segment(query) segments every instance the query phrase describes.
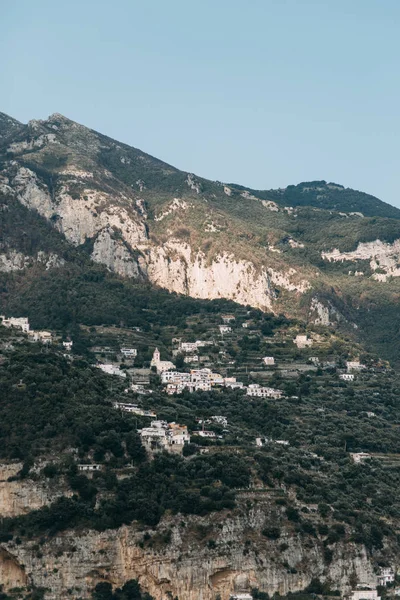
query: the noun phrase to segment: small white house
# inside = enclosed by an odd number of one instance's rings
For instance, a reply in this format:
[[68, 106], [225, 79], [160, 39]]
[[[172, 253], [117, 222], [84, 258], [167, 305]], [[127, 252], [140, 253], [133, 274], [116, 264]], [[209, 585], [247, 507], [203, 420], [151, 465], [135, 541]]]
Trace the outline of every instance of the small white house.
[[219, 328], [220, 333], [223, 334], [230, 333], [232, 332], [232, 328], [230, 326], [226, 325], [220, 325]]
[[344, 381], [350, 381], [348, 382], [354, 381], [354, 374], [350, 373], [344, 373], [339, 375], [339, 378]]
[[235, 321], [235, 316], [232, 314], [225, 314], [221, 317], [224, 324], [228, 324], [231, 322]]
[[185, 356], [184, 359], [184, 363], [188, 364], [193, 363], [198, 363], [199, 361], [199, 356], [195, 354], [191, 354], [193, 355]]
[[63, 341], [62, 343], [64, 348], [68, 351], [71, 351], [73, 344], [73, 342], [71, 341]]
[[313, 342], [312, 340], [307, 337], [307, 335], [297, 335], [295, 339], [293, 340], [295, 345], [300, 349], [312, 346]]
[[263, 361], [266, 366], [273, 366], [275, 363], [274, 357], [273, 357], [267, 356], [269, 357], [263, 357]]
[[124, 348], [126, 347], [122, 348], [121, 347], [120, 351], [123, 356], [127, 358], [135, 358], [137, 355], [137, 349], [133, 348]]
[[268, 387], [263, 387], [258, 384], [250, 384], [247, 388], [247, 396], [255, 397], [270, 398], [280, 399], [284, 393], [280, 390]]
[[367, 586], [361, 586], [352, 591], [350, 596], [350, 600], [381, 600], [381, 597], [377, 593], [377, 589], [372, 589]]
[[78, 471], [85, 472], [83, 471], [90, 472], [99, 471], [102, 469], [102, 465], [98, 464], [78, 464], [77, 467]]
[[196, 352], [198, 347], [198, 343], [196, 342], [182, 342], [179, 347], [179, 350], [182, 352], [187, 353], [191, 353]]
[[368, 453], [362, 452], [358, 452], [360, 453], [350, 453], [350, 455], [354, 463], [361, 463], [371, 458], [371, 455]]
[[361, 364], [358, 360], [356, 361], [347, 361], [346, 364], [347, 370], [348, 372], [355, 371], [360, 371], [365, 368], [365, 365]]
[[216, 433], [212, 431], [204, 430], [200, 431], [195, 433], [201, 437], [211, 439], [215, 439], [216, 437]]

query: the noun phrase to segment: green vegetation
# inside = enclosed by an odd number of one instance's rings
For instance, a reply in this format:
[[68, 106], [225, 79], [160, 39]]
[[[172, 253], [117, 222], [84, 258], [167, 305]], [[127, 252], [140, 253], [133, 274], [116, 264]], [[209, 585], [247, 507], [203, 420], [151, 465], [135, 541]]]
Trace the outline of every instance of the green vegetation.
[[113, 591], [111, 584], [107, 582], [101, 582], [97, 584], [92, 594], [92, 600], [153, 600], [152, 596], [145, 592], [142, 592], [140, 584], [135, 580], [133, 579], [126, 582], [122, 587]]
[[285, 189], [279, 190], [254, 190], [234, 184], [232, 184], [236, 189], [243, 190], [247, 190], [252, 194], [261, 199], [274, 201], [283, 206], [312, 206], [325, 209], [346, 212], [361, 212], [366, 216], [376, 216], [400, 219], [400, 210], [382, 201], [371, 195], [348, 188], [345, 188], [341, 185], [322, 181], [303, 182], [296, 185], [288, 185]]

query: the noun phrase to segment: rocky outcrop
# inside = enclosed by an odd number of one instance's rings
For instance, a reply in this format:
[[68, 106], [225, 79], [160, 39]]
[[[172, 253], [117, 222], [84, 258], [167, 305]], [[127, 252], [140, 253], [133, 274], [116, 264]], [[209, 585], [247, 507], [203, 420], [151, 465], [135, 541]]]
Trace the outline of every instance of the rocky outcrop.
[[268, 290], [265, 272], [258, 272], [251, 262], [237, 259], [232, 255], [226, 253], [218, 255], [209, 263], [201, 252], [193, 252], [188, 244], [171, 240], [162, 247], [148, 249], [146, 258], [148, 278], [154, 283], [175, 292], [189, 295], [198, 298], [210, 299], [221, 298], [228, 298], [243, 304], [248, 304], [266, 309], [272, 309], [272, 300]]
[[10, 272], [22, 270], [35, 263], [43, 264], [47, 270], [52, 268], [61, 266], [66, 262], [54, 253], [48, 254], [44, 252], [38, 252], [36, 256], [29, 256], [15, 250], [9, 250], [4, 253], [0, 253], [0, 272]]
[[400, 239], [395, 240], [391, 245], [378, 239], [371, 242], [359, 243], [355, 251], [347, 252], [341, 252], [336, 248], [329, 252], [322, 252], [321, 255], [323, 259], [330, 261], [351, 261], [368, 260], [373, 273], [372, 278], [378, 281], [385, 281], [390, 277], [400, 277]]
[[0, 518], [18, 516], [40, 508], [51, 503], [58, 497], [65, 495], [71, 495], [65, 493], [60, 485], [56, 486], [53, 482], [40, 479], [36, 481], [31, 479], [25, 479], [21, 480], [16, 478], [17, 474], [22, 468], [22, 463], [12, 463], [8, 464], [0, 464]]
[[95, 240], [93, 250], [91, 256], [94, 261], [105, 265], [111, 270], [125, 277], [138, 278], [141, 274], [138, 262], [135, 258], [131, 249], [120, 239], [116, 239], [113, 230], [107, 227], [99, 233]]
[[136, 211], [126, 207], [133, 204], [130, 199], [122, 194], [111, 194], [88, 186], [85, 175], [84, 188], [77, 198], [72, 197], [71, 186], [77, 183], [77, 179], [65, 181], [53, 195], [32, 170], [24, 167], [19, 167], [16, 174], [11, 180], [12, 189], [16, 192], [18, 199], [29, 208], [37, 210], [39, 214], [52, 221], [57, 229], [74, 245], [79, 245], [92, 238], [105, 228], [113, 228], [120, 233], [125, 242], [133, 248], [147, 239], [146, 228]]
[[260, 534], [271, 508], [270, 501], [261, 498], [249, 510], [241, 506], [231, 514], [218, 513], [207, 518], [191, 517], [182, 522], [182, 516], [165, 518], [158, 528], [163, 532], [170, 531], [170, 541], [166, 543], [155, 531], [148, 531], [150, 539], [143, 538], [144, 531], [134, 526], [99, 533], [94, 531], [80, 532], [69, 532], [51, 539], [41, 546], [38, 554], [36, 540], [26, 541], [22, 544], [8, 543], [5, 550], [17, 566], [23, 564], [28, 578], [35, 586], [47, 588], [46, 600], [87, 597], [98, 581], [106, 580], [118, 587], [131, 578], [137, 578], [144, 589], [160, 600], [172, 594], [182, 600], [214, 600], [219, 593], [222, 600], [227, 600], [233, 591], [243, 591], [255, 587], [270, 594], [304, 589], [315, 576], [323, 580], [330, 578], [334, 586], [342, 591], [348, 590], [350, 578], [375, 586], [376, 582], [373, 566], [363, 547], [339, 543], [335, 546], [332, 560], [328, 565], [323, 559], [323, 544], [314, 538], [304, 538], [290, 530], [283, 530], [280, 540], [269, 540]]

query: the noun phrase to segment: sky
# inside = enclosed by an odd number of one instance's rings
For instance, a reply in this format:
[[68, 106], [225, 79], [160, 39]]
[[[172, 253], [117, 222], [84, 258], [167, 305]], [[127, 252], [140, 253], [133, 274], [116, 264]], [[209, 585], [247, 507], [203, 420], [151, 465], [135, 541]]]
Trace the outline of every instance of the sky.
[[1, 11], [0, 32], [0, 110], [23, 122], [57, 112], [120, 141], [129, 144], [182, 169], [210, 179], [238, 183], [257, 189], [269, 189], [321, 178], [376, 195], [380, 199], [400, 207], [399, 177], [400, 105], [400, 0], [13, 0], [0, 0]]

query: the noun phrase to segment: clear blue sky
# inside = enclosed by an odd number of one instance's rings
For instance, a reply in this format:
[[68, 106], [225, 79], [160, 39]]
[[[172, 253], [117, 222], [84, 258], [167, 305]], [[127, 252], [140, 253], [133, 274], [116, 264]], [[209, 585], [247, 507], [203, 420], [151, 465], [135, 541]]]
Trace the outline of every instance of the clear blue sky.
[[314, 179], [326, 179], [371, 193], [400, 207], [399, 177], [400, 107], [400, 0], [28, 0], [2, 1], [0, 36], [1, 110], [24, 122], [58, 112], [182, 168], [206, 177], [266, 189]]

